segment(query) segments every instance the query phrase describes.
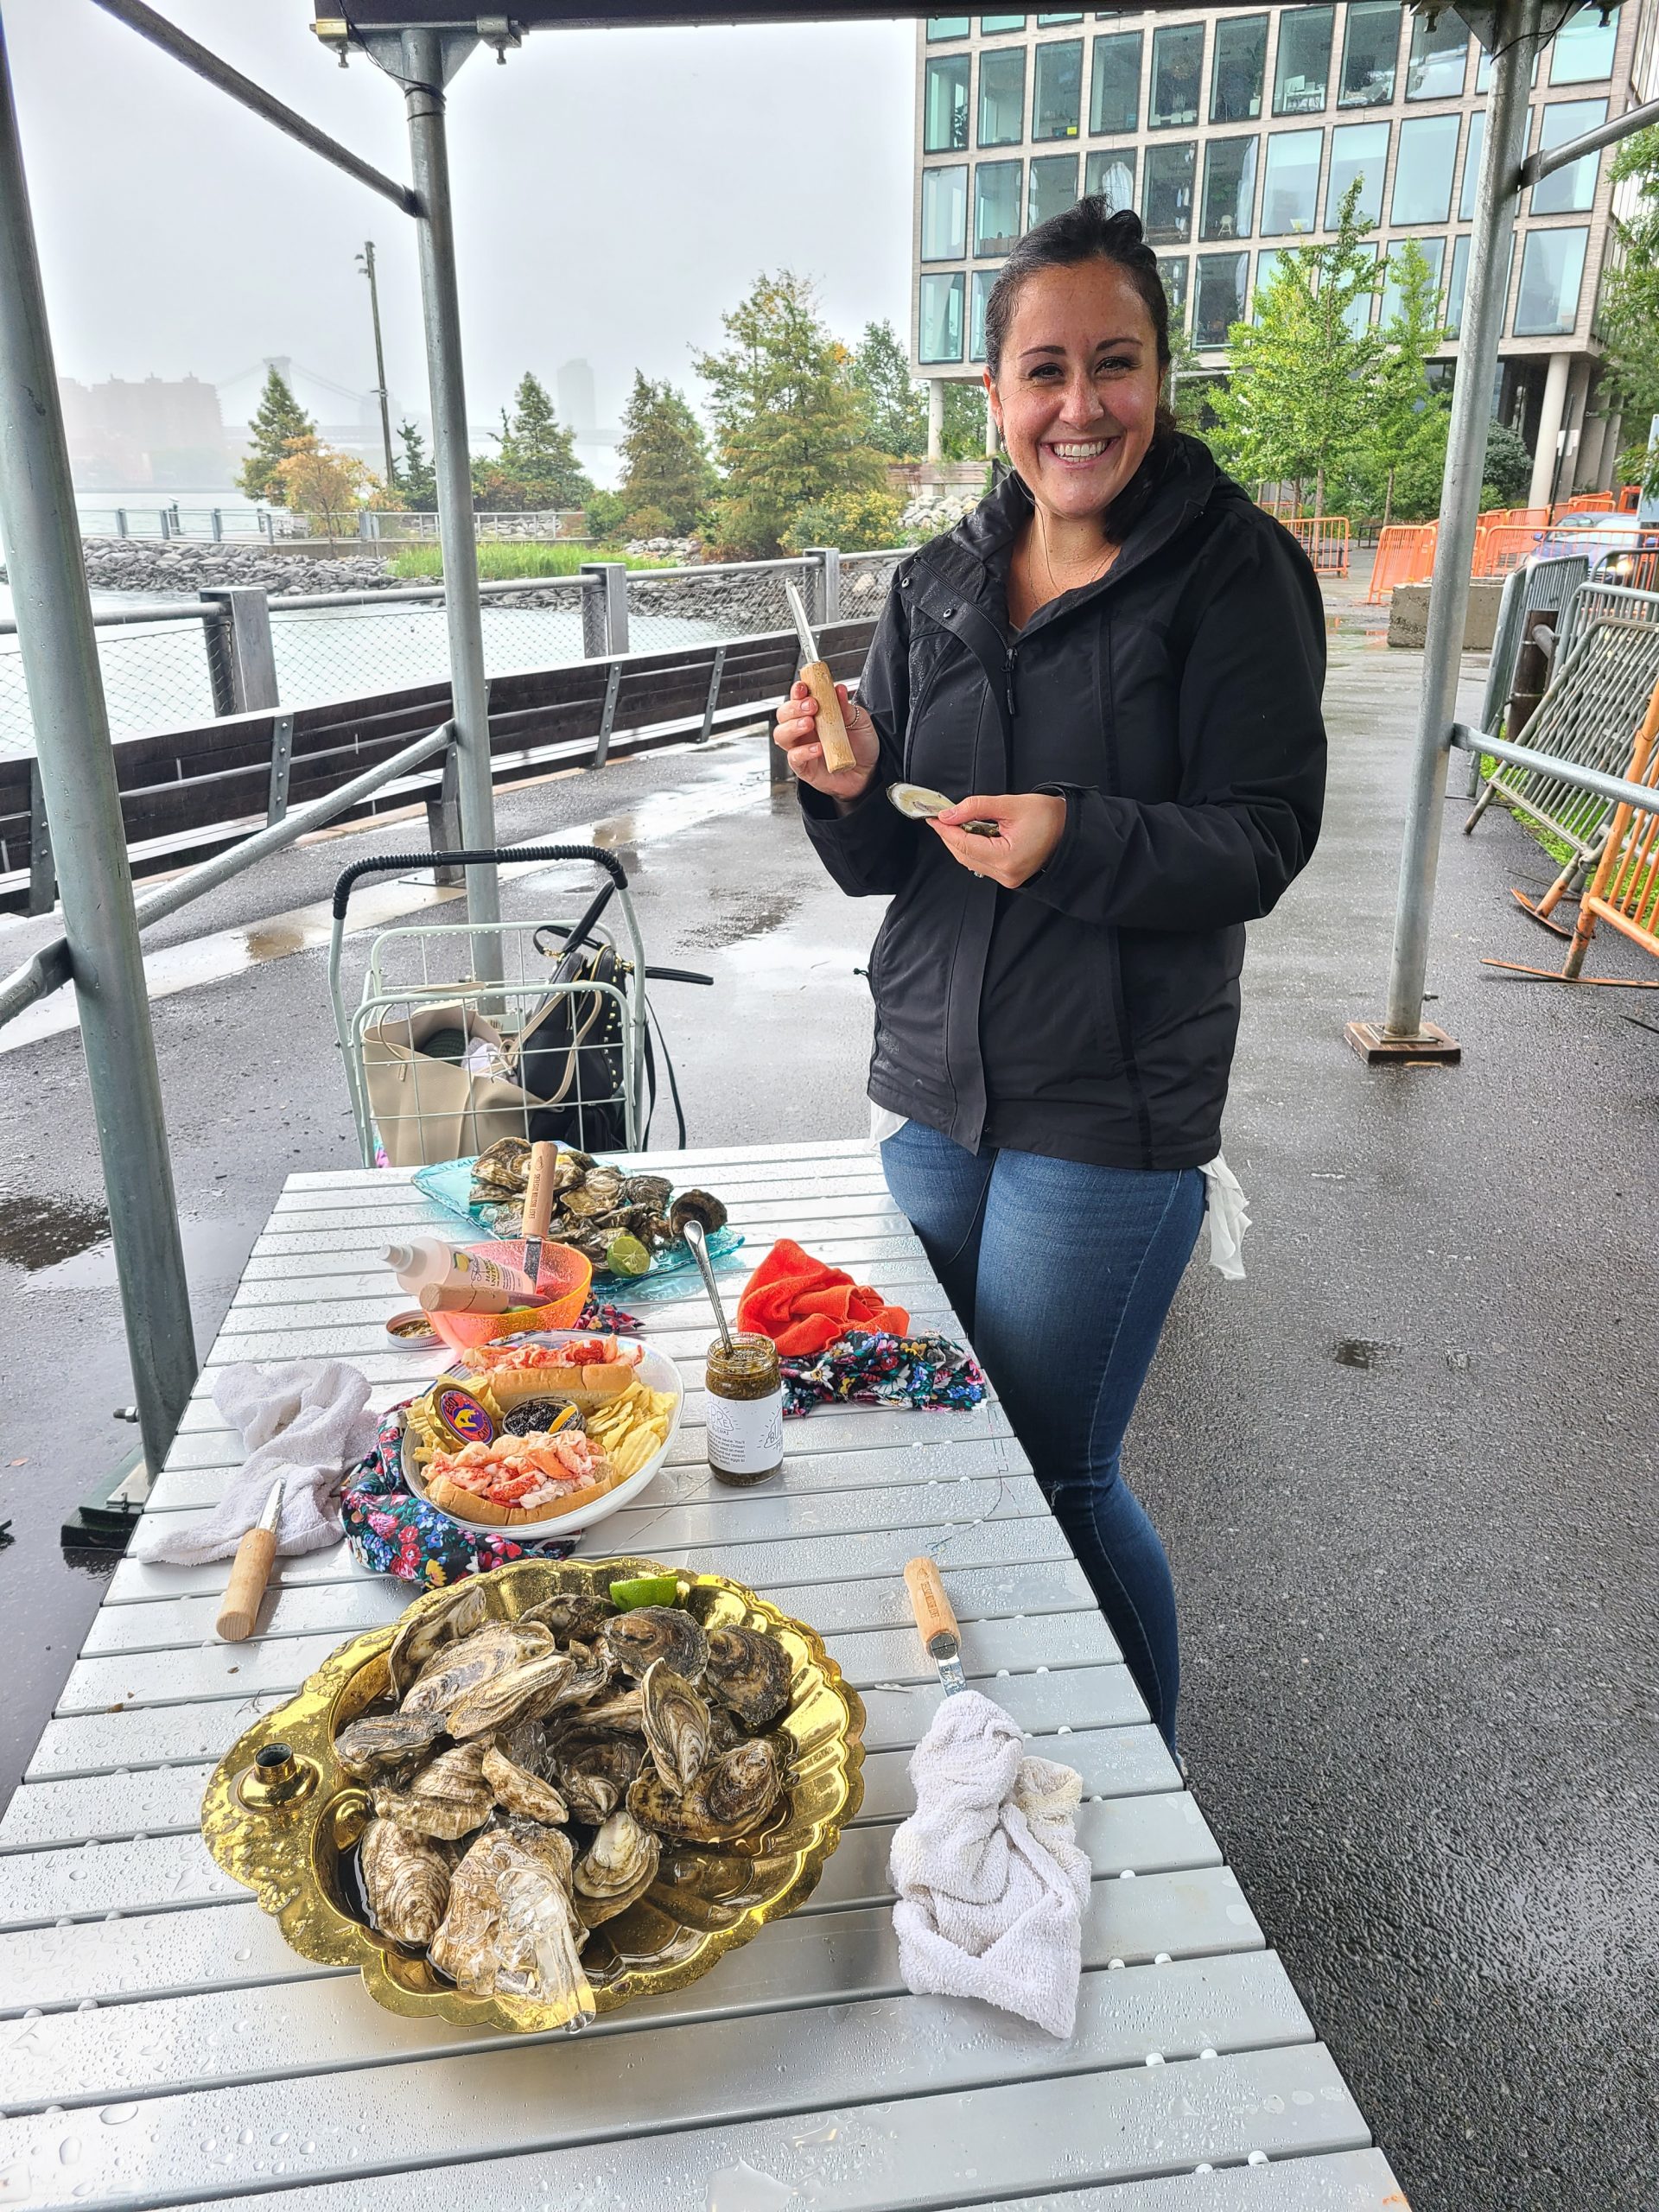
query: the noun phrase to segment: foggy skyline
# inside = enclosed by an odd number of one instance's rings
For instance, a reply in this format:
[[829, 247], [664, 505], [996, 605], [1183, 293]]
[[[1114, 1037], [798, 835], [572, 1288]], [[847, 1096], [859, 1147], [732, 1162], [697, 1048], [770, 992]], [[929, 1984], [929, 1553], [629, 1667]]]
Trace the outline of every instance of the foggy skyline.
[[[451, 81], [448, 106], [469, 419], [491, 421], [528, 367], [553, 391], [558, 366], [576, 357], [592, 364], [601, 421], [614, 422], [638, 367], [703, 402], [692, 355], [722, 341], [720, 321], [762, 270], [788, 267], [815, 280], [826, 322], [850, 343], [868, 321], [890, 318], [902, 333], [908, 310], [914, 23], [906, 22], [725, 29], [531, 33], [501, 69], [481, 48]], [[359, 393], [375, 382], [367, 287], [355, 264], [365, 238], [376, 243], [390, 389], [401, 409], [427, 411], [414, 227], [408, 217], [233, 103], [85, 0], [7, 0], [5, 22], [59, 373], [85, 381], [195, 375], [226, 390], [226, 419], [244, 419], [243, 373], [275, 354]], [[402, 98], [390, 79], [361, 56], [342, 72], [314, 38], [305, 0], [262, 0], [258, 14], [224, 0], [163, 0], [169, 18], [390, 175], [410, 174]], [[810, 93], [811, 116], [789, 111]]]

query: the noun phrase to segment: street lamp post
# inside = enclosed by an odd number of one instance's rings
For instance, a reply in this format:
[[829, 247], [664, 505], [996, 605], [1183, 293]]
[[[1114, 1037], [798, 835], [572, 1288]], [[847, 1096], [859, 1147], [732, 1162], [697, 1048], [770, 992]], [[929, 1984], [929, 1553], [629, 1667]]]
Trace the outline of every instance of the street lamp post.
[[382, 429], [385, 486], [390, 493], [395, 477], [389, 414], [389, 397], [385, 372], [378, 292], [374, 243], [368, 240], [358, 259], [359, 267], [369, 283], [377, 376], [377, 391]]

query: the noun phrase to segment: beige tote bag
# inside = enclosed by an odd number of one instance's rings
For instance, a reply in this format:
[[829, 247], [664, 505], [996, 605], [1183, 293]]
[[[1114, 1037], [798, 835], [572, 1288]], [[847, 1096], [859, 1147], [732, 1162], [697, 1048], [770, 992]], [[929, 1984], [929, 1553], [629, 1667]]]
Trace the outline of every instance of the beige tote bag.
[[527, 1114], [536, 1103], [521, 1088], [500, 1077], [476, 1073], [421, 1049], [438, 1031], [462, 1029], [469, 1043], [483, 1039], [506, 1053], [505, 1043], [493, 1024], [471, 1007], [454, 1003], [419, 1008], [406, 1019], [388, 1020], [365, 1027], [361, 1039], [361, 1060], [375, 1126], [390, 1164], [399, 1166], [437, 1164], [478, 1154], [502, 1137], [525, 1135]]

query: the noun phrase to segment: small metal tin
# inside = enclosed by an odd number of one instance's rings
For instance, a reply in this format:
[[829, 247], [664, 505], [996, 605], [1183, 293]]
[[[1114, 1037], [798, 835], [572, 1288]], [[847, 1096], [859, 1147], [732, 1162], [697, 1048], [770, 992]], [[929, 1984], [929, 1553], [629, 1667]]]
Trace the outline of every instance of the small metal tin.
[[387, 1335], [408, 1348], [419, 1348], [437, 1344], [441, 1341], [432, 1326], [429, 1317], [422, 1309], [404, 1309], [391, 1317], [385, 1325]]
[[433, 1424], [453, 1448], [462, 1448], [470, 1444], [488, 1444], [498, 1435], [498, 1426], [482, 1403], [473, 1394], [456, 1384], [444, 1384], [434, 1389], [429, 1399]]

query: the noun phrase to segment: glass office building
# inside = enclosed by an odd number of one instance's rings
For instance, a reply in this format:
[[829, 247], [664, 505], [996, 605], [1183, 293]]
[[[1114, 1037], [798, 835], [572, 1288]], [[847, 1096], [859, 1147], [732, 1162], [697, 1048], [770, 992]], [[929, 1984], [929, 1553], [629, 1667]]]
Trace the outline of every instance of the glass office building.
[[[1185, 16], [1178, 9], [937, 14], [918, 22], [912, 347], [914, 372], [924, 379], [978, 378], [983, 365], [985, 305], [1001, 260], [1025, 231], [1088, 194], [1140, 213], [1173, 305], [1206, 372], [1225, 373], [1228, 329], [1251, 314], [1254, 296], [1287, 248], [1329, 237], [1344, 193], [1355, 183], [1380, 257], [1414, 237], [1440, 278], [1449, 337], [1442, 358], [1456, 362], [1490, 65], [1462, 18], [1448, 8], [1432, 17], [1389, 0], [1345, 0], [1345, 3], [1231, 9]], [[1623, 431], [1599, 400], [1595, 300], [1609, 241], [1610, 153], [1584, 157], [1522, 194], [1508, 270], [1497, 406], [1535, 453], [1534, 499], [1605, 486]], [[1560, 145], [1659, 91], [1659, 0], [1624, 0], [1607, 14], [1593, 3], [1573, 16], [1538, 61], [1528, 123], [1528, 150]], [[1371, 312], [1393, 311], [1388, 283]]]

